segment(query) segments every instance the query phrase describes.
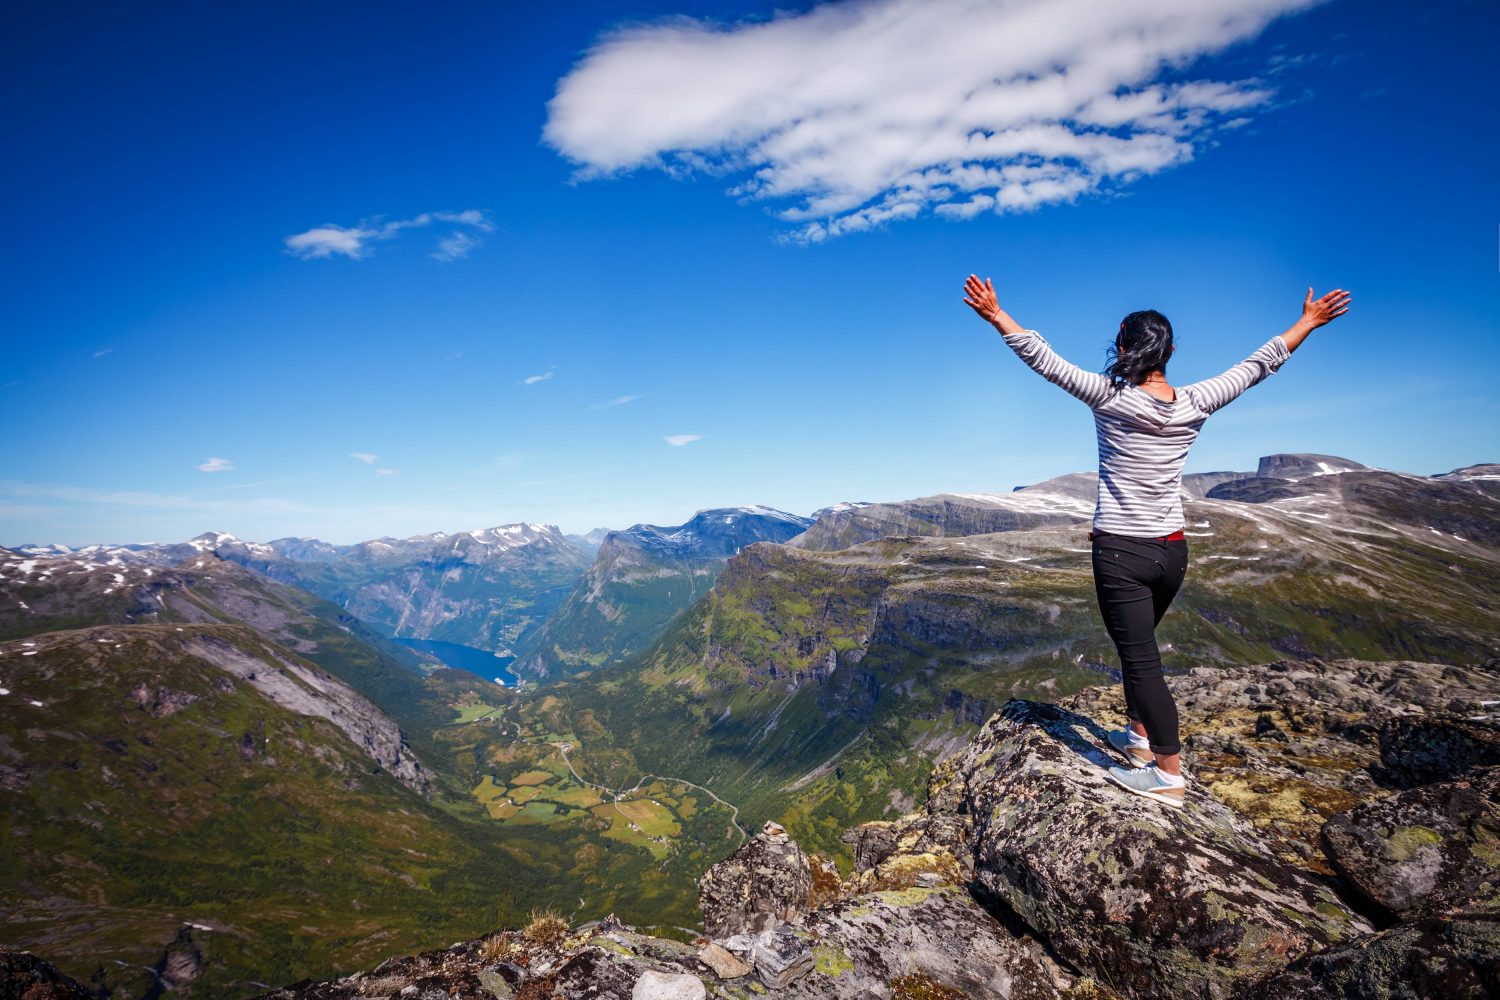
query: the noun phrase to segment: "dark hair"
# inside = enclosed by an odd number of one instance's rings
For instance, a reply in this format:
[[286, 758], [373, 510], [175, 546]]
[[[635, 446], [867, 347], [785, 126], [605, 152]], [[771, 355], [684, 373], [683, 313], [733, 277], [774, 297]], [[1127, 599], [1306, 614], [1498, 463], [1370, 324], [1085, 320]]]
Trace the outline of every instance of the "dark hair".
[[1130, 313], [1124, 318], [1114, 344], [1108, 351], [1109, 363], [1104, 373], [1111, 379], [1117, 389], [1127, 383], [1136, 384], [1148, 373], [1155, 370], [1164, 371], [1173, 348], [1173, 331], [1169, 320], [1157, 310], [1143, 310]]

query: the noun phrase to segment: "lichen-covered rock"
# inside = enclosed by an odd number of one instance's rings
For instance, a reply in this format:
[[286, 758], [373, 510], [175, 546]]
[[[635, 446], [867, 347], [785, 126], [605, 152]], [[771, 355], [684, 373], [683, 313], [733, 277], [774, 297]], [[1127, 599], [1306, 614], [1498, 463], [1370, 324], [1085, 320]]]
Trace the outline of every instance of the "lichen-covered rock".
[[[1454, 714], [1484, 714], [1499, 684], [1495, 670], [1426, 663], [1339, 661], [1282, 661], [1247, 667], [1199, 668], [1168, 678], [1181, 715], [1186, 762], [1200, 786], [1251, 822], [1280, 859], [1321, 876], [1335, 875], [1321, 848], [1320, 829], [1330, 817], [1388, 793], [1391, 786], [1382, 763], [1379, 734], [1395, 715], [1413, 721]], [[1105, 726], [1123, 725], [1123, 700], [1118, 684], [1085, 689], [1061, 703]]]
[[813, 971], [778, 995], [789, 1000], [828, 998], [890, 1000], [897, 995], [896, 981], [915, 974], [950, 991], [927, 994], [987, 1000], [1043, 1000], [1055, 997], [1114, 997], [1113, 993], [1066, 972], [1053, 961], [1035, 938], [1013, 932], [980, 907], [963, 887], [947, 887], [872, 893], [840, 902], [809, 915], [804, 929], [812, 936]]
[[0, 1000], [89, 1000], [94, 994], [46, 961], [27, 951], [0, 951]]
[[876, 821], [863, 824], [847, 831], [842, 839], [853, 846], [855, 872], [869, 871], [896, 854], [944, 853], [957, 856], [963, 854], [965, 824], [959, 816], [943, 813], [916, 812], [894, 821]]
[[964, 784], [962, 803], [971, 822], [976, 885], [1035, 929], [1061, 957], [1133, 997], [1223, 996], [1235, 981], [1266, 974], [1292, 958], [1373, 930], [1368, 923], [1347, 909], [1327, 887], [1273, 856], [1251, 825], [1200, 789], [1190, 788], [1188, 805], [1179, 812], [1146, 802], [1106, 782], [1104, 769], [1114, 761], [1104, 750], [1104, 732], [1093, 721], [1055, 706], [1012, 700], [970, 742], [955, 773]]
[[854, 849], [854, 873], [843, 886], [845, 896], [918, 887], [966, 884], [972, 873], [972, 853], [965, 850], [964, 821], [960, 816], [919, 812], [906, 815], [895, 821], [879, 821], [863, 824], [848, 831], [843, 838]]
[[1500, 725], [1485, 720], [1456, 717], [1402, 717], [1389, 720], [1381, 729], [1379, 739], [1383, 768], [1388, 779], [1405, 789], [1466, 775], [1478, 768], [1500, 765]]
[[756, 939], [750, 955], [762, 983], [774, 990], [780, 990], [806, 975], [813, 967], [813, 958], [809, 942], [810, 936], [805, 932], [800, 933], [789, 924], [782, 924], [760, 934]]
[[1341, 945], [1297, 961], [1289, 969], [1247, 989], [1243, 995], [1254, 1000], [1476, 1000], [1500, 996], [1500, 923], [1492, 920], [1456, 920], [1430, 919], [1396, 926], [1367, 939]]
[[1500, 914], [1500, 768], [1490, 768], [1465, 780], [1426, 785], [1367, 803], [1331, 819], [1322, 830], [1329, 857], [1342, 875], [1368, 900], [1402, 918], [1460, 912], [1466, 915]]
[[699, 881], [699, 901], [704, 920], [705, 933], [714, 938], [725, 938], [738, 933], [759, 934], [783, 922], [798, 919], [807, 912], [813, 877], [809, 859], [780, 826], [768, 822], [765, 829], [748, 840], [728, 858], [710, 867]]

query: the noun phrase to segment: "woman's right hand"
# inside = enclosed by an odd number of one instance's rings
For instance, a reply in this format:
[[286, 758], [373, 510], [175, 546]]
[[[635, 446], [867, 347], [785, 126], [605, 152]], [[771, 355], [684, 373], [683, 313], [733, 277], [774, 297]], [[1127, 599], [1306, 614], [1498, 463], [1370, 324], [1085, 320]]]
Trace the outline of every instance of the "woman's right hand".
[[1313, 289], [1309, 286], [1302, 308], [1302, 320], [1311, 330], [1320, 327], [1345, 314], [1349, 308], [1351, 293], [1341, 289], [1336, 289], [1315, 300], [1313, 296]]

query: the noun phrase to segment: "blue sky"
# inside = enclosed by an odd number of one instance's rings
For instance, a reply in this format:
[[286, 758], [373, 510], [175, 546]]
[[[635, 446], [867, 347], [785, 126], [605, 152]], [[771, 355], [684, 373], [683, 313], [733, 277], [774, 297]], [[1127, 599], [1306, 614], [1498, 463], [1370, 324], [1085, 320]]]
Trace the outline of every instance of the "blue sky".
[[1278, 374], [1208, 422], [1188, 469], [1250, 468], [1262, 453], [1311, 450], [1426, 474], [1496, 457], [1500, 282], [1494, 5], [1252, 1], [1205, 5], [1229, 12], [1100, 40], [1063, 8], [931, 2], [965, 23], [962, 46], [917, 4], [887, 0], [822, 8], [744, 3], [95, 5], [10, 5], [0, 34], [11, 143], [0, 167], [8, 200], [0, 455], [0, 543], [175, 540], [212, 528], [255, 539], [310, 534], [336, 541], [536, 520], [571, 530], [681, 521], [701, 507], [761, 503], [801, 513], [844, 499], [893, 500], [946, 491], [998, 491], [1094, 465], [1093, 425], [1085, 408], [1028, 372], [960, 301], [969, 271], [993, 276], [1004, 306], [1078, 364], [1097, 369], [1122, 314], [1153, 306], [1172, 318], [1180, 343], [1168, 378], [1182, 384], [1228, 367], [1295, 320], [1305, 287], [1353, 289], [1354, 311], [1311, 339]]

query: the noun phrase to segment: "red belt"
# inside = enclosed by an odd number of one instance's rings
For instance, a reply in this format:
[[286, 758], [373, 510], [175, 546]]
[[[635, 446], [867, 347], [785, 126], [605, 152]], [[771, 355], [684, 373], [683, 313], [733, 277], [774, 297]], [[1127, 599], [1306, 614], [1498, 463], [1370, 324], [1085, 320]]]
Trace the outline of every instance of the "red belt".
[[1138, 540], [1163, 542], [1185, 540], [1184, 530], [1179, 529], [1168, 535], [1144, 537], [1140, 536], [1126, 536], [1108, 532], [1091, 530], [1088, 534], [1089, 541], [1102, 537], [1117, 537], [1132, 538]]

